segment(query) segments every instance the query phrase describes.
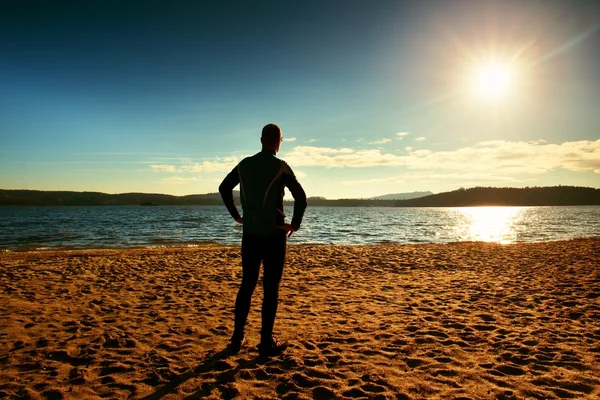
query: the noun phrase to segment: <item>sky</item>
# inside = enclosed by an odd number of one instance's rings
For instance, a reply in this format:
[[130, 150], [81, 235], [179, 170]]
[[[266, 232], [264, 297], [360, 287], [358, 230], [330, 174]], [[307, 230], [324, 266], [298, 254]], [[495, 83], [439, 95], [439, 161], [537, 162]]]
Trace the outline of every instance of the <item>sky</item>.
[[570, 185], [600, 188], [600, 1], [492, 1], [404, 1], [400, 0], [278, 1], [51, 1], [5, 0], [0, 3], [0, 189], [21, 189], [161, 193], [179, 195], [215, 193], [221, 180], [242, 159], [259, 151], [261, 127], [272, 122], [281, 126], [284, 139], [278, 156], [289, 164], [310, 197], [358, 198], [417, 191], [443, 192], [477, 186], [512, 187]]

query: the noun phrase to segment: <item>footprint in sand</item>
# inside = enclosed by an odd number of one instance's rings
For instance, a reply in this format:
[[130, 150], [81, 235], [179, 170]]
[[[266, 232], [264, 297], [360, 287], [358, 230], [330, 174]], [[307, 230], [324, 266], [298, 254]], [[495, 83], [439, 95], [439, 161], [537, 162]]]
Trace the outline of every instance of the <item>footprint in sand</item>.
[[313, 387], [312, 394], [314, 399], [332, 399], [336, 398], [336, 396], [334, 392], [330, 389], [322, 386], [318, 386], [314, 388]]
[[313, 388], [318, 387], [320, 382], [318, 380], [312, 379], [308, 377], [298, 373], [295, 373], [292, 377], [293, 382], [298, 386], [302, 388]]
[[407, 358], [405, 361], [406, 364], [411, 368], [416, 368], [422, 365], [426, 364], [426, 361], [421, 359], [415, 358]]
[[292, 396], [295, 394], [299, 393], [301, 390], [292, 382], [286, 381], [288, 382], [283, 382], [279, 383], [275, 389], [276, 393], [287, 398], [293, 398]]
[[331, 373], [322, 371], [312, 368], [308, 368], [306, 371], [306, 375], [309, 377], [319, 379], [334, 379], [334, 377]]
[[500, 374], [498, 376], [510, 375], [514, 376], [518, 376], [525, 375], [525, 371], [522, 368], [511, 365], [504, 364], [496, 367], [492, 370], [489, 372], [495, 375], [498, 373]]
[[312, 351], [317, 349], [316, 345], [308, 341], [301, 341], [300, 343], [305, 349], [310, 350]]
[[62, 350], [58, 351], [53, 351], [48, 354], [48, 359], [55, 361], [66, 363], [76, 366], [89, 365], [93, 360], [89, 357], [81, 357], [73, 356], [69, 355], [66, 351]]
[[[581, 382], [574, 382], [557, 380], [547, 377], [532, 380], [531, 383], [536, 386], [550, 388], [554, 387], [585, 394], [590, 394], [595, 390], [594, 386]], [[579, 397], [577, 395], [569, 397]]]
[[322, 365], [325, 363], [317, 356], [305, 356], [303, 359], [304, 364], [311, 367]]
[[359, 388], [353, 388], [342, 392], [342, 396], [350, 398], [368, 398], [370, 395], [366, 392]]

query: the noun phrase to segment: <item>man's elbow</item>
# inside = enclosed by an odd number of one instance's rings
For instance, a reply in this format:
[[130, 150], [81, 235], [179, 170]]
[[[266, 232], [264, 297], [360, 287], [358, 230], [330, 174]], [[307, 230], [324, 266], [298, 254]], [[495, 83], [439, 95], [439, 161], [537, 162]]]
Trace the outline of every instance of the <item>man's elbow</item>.
[[219, 191], [221, 198], [224, 201], [222, 202], [226, 202], [228, 197], [232, 197], [232, 189], [229, 189], [224, 183], [221, 183], [220, 187], [219, 185]]
[[307, 206], [307, 198], [305, 193], [303, 190], [299, 192], [297, 197], [294, 197], [294, 199], [295, 203], [299, 205], [303, 208], [306, 208]]
[[301, 206], [303, 210], [307, 208], [307, 203], [306, 198], [304, 201], [300, 203]]
[[228, 189], [230, 190], [232, 189], [229, 189], [226, 184], [224, 180], [219, 186], [218, 191], [219, 189], [219, 192], [222, 196], [228, 192]]

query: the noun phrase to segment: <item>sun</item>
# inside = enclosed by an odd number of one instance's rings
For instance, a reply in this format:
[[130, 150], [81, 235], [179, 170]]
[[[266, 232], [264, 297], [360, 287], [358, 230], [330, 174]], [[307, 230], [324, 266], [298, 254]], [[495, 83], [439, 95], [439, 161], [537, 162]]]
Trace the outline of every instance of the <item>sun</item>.
[[511, 67], [507, 64], [495, 62], [489, 62], [479, 66], [475, 71], [473, 84], [475, 93], [481, 98], [489, 100], [499, 100], [505, 98], [510, 92], [514, 85], [514, 73]]

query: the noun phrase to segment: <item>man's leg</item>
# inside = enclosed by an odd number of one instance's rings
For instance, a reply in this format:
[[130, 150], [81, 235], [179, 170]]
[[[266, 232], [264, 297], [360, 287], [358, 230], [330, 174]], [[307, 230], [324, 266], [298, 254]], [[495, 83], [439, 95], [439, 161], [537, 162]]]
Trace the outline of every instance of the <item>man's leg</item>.
[[244, 336], [244, 330], [251, 304], [251, 298], [258, 280], [260, 265], [262, 257], [259, 238], [247, 233], [243, 233], [241, 253], [242, 255], [242, 269], [243, 273], [242, 282], [236, 298], [235, 309], [235, 326], [232, 341], [241, 340]]
[[269, 238], [269, 242], [265, 244], [266, 245], [263, 262], [264, 273], [263, 280], [264, 295], [262, 307], [262, 317], [261, 344], [270, 345], [272, 341], [273, 328], [278, 306], [278, 299], [279, 287], [283, 272], [286, 250], [286, 239], [285, 230]]

